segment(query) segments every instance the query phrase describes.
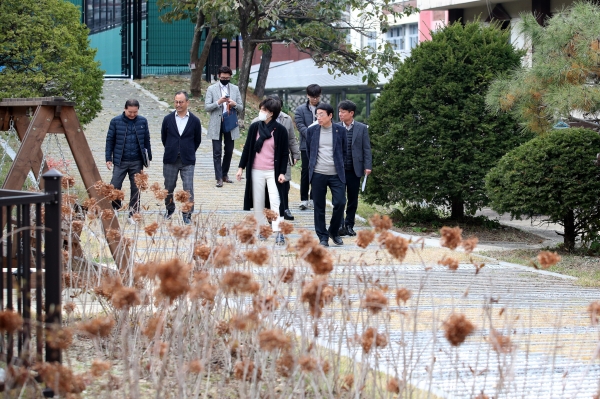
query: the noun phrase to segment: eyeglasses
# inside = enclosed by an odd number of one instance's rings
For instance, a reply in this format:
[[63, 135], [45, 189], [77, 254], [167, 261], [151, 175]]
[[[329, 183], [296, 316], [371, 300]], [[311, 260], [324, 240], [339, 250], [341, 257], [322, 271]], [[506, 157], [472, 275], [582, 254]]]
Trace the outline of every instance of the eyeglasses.
[[316, 113], [316, 117], [319, 118], [328, 116], [328, 114], [326, 113]]
[[307, 96], [311, 99], [317, 100], [321, 98], [320, 94], [319, 96]]
[[174, 103], [177, 104], [183, 104], [187, 102], [187, 100], [183, 100], [181, 101], [175, 100]]

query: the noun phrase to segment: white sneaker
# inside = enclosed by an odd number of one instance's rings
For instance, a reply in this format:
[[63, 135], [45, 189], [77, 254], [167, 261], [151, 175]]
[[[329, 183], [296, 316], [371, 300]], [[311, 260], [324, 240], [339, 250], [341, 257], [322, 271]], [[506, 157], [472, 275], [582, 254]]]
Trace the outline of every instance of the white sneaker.
[[301, 201], [300, 206], [299, 204], [299, 208], [300, 210], [304, 210], [308, 209], [308, 201]]
[[314, 207], [313, 200], [309, 200], [308, 203], [308, 208], [313, 209]]
[[136, 223], [136, 221], [132, 218], [134, 217], [130, 216], [127, 219], [128, 223], [132, 225], [135, 225]]

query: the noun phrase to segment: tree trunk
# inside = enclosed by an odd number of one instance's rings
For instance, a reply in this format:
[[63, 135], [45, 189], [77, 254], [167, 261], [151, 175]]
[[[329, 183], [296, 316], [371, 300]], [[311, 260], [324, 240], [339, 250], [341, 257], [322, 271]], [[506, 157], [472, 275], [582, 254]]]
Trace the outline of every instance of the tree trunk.
[[198, 11], [197, 21], [195, 27], [194, 34], [191, 46], [190, 53], [190, 64], [195, 65], [195, 69], [191, 69], [191, 73], [190, 92], [193, 97], [199, 97], [201, 94], [201, 83], [202, 69], [197, 65], [199, 47], [201, 40], [202, 32], [205, 21], [205, 15], [200, 11]]
[[272, 46], [270, 43], [263, 46], [263, 52], [259, 69], [256, 83], [254, 93], [259, 99], [263, 97], [265, 89], [267, 79], [269, 71], [269, 68], [272, 56]]
[[464, 202], [461, 198], [454, 197], [450, 200], [452, 201], [451, 206], [451, 218], [454, 220], [458, 220], [463, 219], [465, 215], [464, 210]]
[[563, 221], [564, 232], [563, 239], [564, 246], [566, 250], [570, 251], [575, 249], [576, 232], [575, 229], [575, 218], [573, 210], [569, 210], [565, 215]]
[[[202, 79], [202, 72], [205, 66], [209, 56], [212, 42], [219, 32], [217, 27], [218, 21], [215, 13], [211, 20], [211, 24], [209, 27], [208, 32], [203, 49], [196, 64], [197, 71], [197, 75], [198, 87], [200, 88], [201, 83]], [[194, 73], [192, 73], [192, 83], [194, 80]]]
[[[242, 62], [239, 75], [238, 84], [239, 89], [242, 97], [243, 104], [246, 104], [246, 92], [248, 88], [249, 81], [249, 77], [253, 55], [256, 48], [256, 44], [252, 43], [251, 36], [247, 35], [246, 37], [243, 37], [242, 45], [243, 47], [243, 55]], [[244, 109], [237, 118], [241, 121], [243, 121], [245, 113], [245, 106]]]

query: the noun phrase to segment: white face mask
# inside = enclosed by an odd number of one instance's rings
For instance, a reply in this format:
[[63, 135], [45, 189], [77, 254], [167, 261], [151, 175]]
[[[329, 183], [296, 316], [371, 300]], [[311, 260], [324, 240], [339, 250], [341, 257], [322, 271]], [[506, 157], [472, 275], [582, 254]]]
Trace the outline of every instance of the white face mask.
[[269, 116], [266, 112], [260, 111], [258, 117], [259, 120], [261, 121], [265, 121], [267, 120]]

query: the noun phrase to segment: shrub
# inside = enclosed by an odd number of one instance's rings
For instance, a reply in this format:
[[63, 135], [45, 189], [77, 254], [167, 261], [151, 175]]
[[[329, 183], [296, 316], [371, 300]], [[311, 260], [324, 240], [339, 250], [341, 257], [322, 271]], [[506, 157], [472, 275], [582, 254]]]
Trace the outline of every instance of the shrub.
[[512, 116], [505, 113], [496, 114], [485, 109], [484, 97], [490, 82], [500, 72], [510, 70], [519, 65], [522, 53], [510, 44], [510, 34], [493, 26], [484, 26], [478, 22], [465, 25], [454, 24], [432, 34], [432, 40], [419, 44], [398, 68], [392, 80], [385, 87], [369, 119], [373, 153], [373, 173], [369, 178], [369, 188], [365, 193], [365, 200], [382, 205], [425, 201], [433, 205], [451, 208], [453, 219], [460, 219], [466, 212], [471, 214], [488, 203], [484, 180], [486, 174], [505, 153], [533, 137], [530, 133], [521, 132]]
[[600, 136], [594, 131], [578, 128], [574, 129], [555, 130], [534, 139], [506, 154], [486, 177], [486, 186], [492, 208], [498, 212], [508, 212], [515, 218], [545, 215], [544, 222], [561, 224], [564, 228], [564, 244], [566, 249], [574, 249], [576, 236], [581, 235], [583, 241], [588, 241], [600, 228], [600, 170], [593, 162], [600, 147]]

